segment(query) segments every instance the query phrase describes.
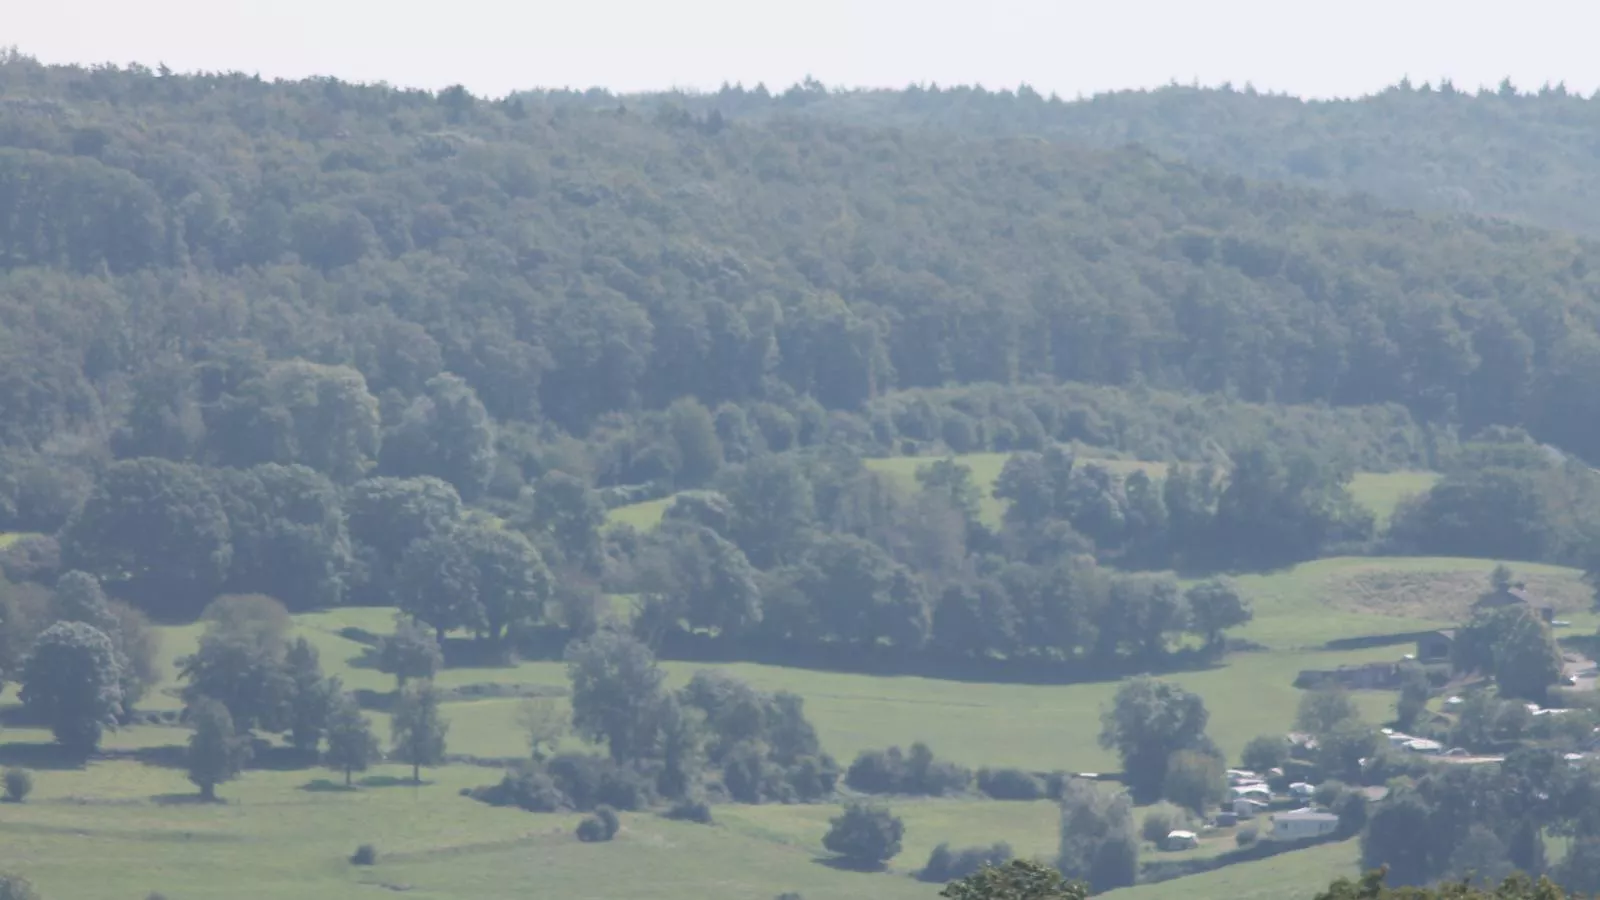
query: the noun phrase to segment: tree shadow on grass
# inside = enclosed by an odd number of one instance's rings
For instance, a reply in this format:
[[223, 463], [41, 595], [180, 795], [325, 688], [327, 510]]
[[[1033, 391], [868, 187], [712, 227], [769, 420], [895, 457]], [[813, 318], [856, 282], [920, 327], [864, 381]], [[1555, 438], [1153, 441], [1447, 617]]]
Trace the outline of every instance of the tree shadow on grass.
[[61, 747], [54, 743], [13, 742], [0, 745], [0, 767], [16, 767], [39, 770], [73, 770], [85, 768], [86, 760], [78, 756], [64, 753]]
[[385, 788], [390, 787], [409, 787], [430, 786], [434, 782], [424, 779], [419, 783], [409, 778], [405, 778], [390, 776], [367, 776], [356, 780], [361, 787]]
[[317, 793], [347, 793], [359, 791], [359, 787], [352, 785], [348, 785], [321, 777], [299, 787], [301, 791]]
[[886, 864], [881, 862], [867, 862], [840, 857], [821, 857], [812, 859], [814, 863], [838, 871], [866, 874], [881, 873], [887, 870]]
[[212, 799], [206, 799], [197, 792], [191, 793], [173, 793], [154, 795], [150, 798], [152, 802], [162, 806], [217, 805], [225, 805], [228, 801], [224, 798], [220, 797]]
[[24, 706], [18, 704], [0, 707], [0, 726], [12, 728], [48, 727], [38, 716], [34, 715]]
[[163, 745], [154, 747], [139, 748], [131, 753], [132, 758], [143, 765], [172, 769], [186, 769], [188, 764], [187, 755], [187, 747], [183, 745]]

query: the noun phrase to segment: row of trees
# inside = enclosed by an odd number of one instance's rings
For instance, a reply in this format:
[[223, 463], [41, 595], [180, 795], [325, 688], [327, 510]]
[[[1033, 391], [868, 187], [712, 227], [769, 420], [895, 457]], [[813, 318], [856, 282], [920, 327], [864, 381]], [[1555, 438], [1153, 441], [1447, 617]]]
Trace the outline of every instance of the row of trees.
[[[1214, 473], [1178, 471], [1159, 484], [1137, 473], [1126, 481], [1056, 451], [1012, 458], [996, 494], [1012, 504], [1004, 528], [993, 532], [981, 521], [970, 469], [938, 462], [919, 475], [921, 490], [910, 492], [847, 455], [763, 456], [719, 475], [716, 491], [685, 494], [672, 503], [665, 523], [649, 535], [622, 529], [603, 536], [604, 510], [597, 493], [577, 478], [555, 471], [540, 478], [526, 514], [503, 522], [467, 510], [453, 487], [431, 476], [365, 479], [342, 489], [306, 466], [269, 463], [242, 469], [211, 469], [149, 457], [113, 463], [60, 535], [59, 565], [81, 569], [102, 579], [110, 591], [163, 619], [183, 619], [219, 592], [270, 594], [301, 610], [343, 601], [397, 606], [438, 635], [464, 628], [492, 647], [514, 643], [532, 627], [554, 622], [580, 635], [595, 628], [599, 614], [594, 584], [642, 598], [635, 629], [653, 643], [678, 633], [770, 645], [931, 648], [952, 658], [1160, 658], [1185, 631], [1219, 650], [1223, 633], [1250, 616], [1236, 592], [1220, 581], [1180, 591], [1170, 577], [1121, 575], [1097, 566], [1090, 554], [1133, 557], [1132, 546], [1181, 548], [1248, 514], [1248, 506], [1314, 489], [1279, 477], [1236, 478], [1224, 489]], [[8, 555], [27, 578], [50, 579], [53, 544], [35, 538]], [[1319, 501], [1285, 502], [1278, 522], [1320, 515]], [[1152, 513], [1149, 528], [1127, 525], [1134, 509]], [[1269, 499], [1242, 500], [1248, 488]]]

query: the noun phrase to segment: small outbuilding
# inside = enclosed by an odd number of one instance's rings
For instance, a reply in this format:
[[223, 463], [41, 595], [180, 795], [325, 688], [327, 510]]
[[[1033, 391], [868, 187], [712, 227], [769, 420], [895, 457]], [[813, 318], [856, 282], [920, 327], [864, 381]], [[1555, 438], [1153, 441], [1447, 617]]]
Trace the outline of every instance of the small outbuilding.
[[1451, 656], [1456, 634], [1455, 629], [1446, 629], [1424, 633], [1418, 637], [1416, 657], [1419, 662], [1437, 662], [1449, 660]]
[[1174, 830], [1167, 835], [1163, 845], [1167, 851], [1179, 851], [1193, 849], [1199, 846], [1199, 842], [1197, 834], [1191, 831], [1183, 830]]
[[1339, 825], [1340, 817], [1333, 813], [1309, 808], [1274, 814], [1269, 817], [1272, 827], [1268, 837], [1273, 840], [1283, 841], [1301, 840], [1329, 835], [1336, 831]]

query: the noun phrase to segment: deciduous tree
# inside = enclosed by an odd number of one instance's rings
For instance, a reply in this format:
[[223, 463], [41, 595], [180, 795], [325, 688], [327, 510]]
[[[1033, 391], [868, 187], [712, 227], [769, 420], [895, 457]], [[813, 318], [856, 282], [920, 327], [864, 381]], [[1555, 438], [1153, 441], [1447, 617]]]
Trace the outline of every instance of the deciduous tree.
[[420, 784], [420, 767], [438, 765], [444, 761], [449, 724], [441, 715], [439, 692], [430, 682], [413, 683], [402, 691], [392, 714], [391, 732], [391, 751], [396, 760], [413, 765], [413, 783]]
[[22, 678], [21, 701], [31, 713], [49, 725], [56, 740], [68, 752], [81, 757], [97, 749], [104, 729], [113, 725], [122, 711], [122, 671], [111, 639], [93, 626], [80, 622], [59, 622], [43, 632], [33, 645]]

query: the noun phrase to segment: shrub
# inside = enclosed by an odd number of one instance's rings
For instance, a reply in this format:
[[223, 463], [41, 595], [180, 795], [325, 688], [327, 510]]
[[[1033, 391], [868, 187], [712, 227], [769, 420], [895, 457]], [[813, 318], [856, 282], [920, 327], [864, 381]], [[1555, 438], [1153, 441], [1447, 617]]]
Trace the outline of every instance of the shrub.
[[1224, 760], [1220, 756], [1194, 751], [1179, 751], [1169, 758], [1162, 788], [1163, 797], [1187, 808], [1198, 815], [1222, 801], [1227, 794]]
[[350, 858], [351, 864], [363, 866], [368, 866], [375, 865], [377, 860], [377, 852], [373, 844], [364, 844], [359, 846]]
[[40, 900], [39, 895], [30, 882], [26, 879], [16, 875], [0, 873], [0, 900]]
[[852, 864], [863, 868], [879, 866], [900, 852], [904, 829], [903, 822], [886, 808], [854, 803], [846, 807], [841, 815], [832, 819], [829, 830], [823, 840], [824, 847]]
[[864, 793], [886, 794], [895, 792], [903, 770], [903, 759], [899, 750], [896, 746], [886, 751], [872, 750], [862, 751], [852, 763], [846, 773], [844, 782], [853, 789]]
[[884, 751], [865, 751], [858, 755], [846, 774], [846, 784], [862, 793], [938, 796], [964, 792], [973, 780], [970, 770], [952, 763], [936, 760], [932, 751], [926, 744], [920, 742], [912, 745], [908, 753], [904, 753], [896, 746]]
[[703, 824], [712, 824], [713, 818], [709, 805], [702, 801], [683, 799], [673, 804], [667, 811], [662, 814], [664, 818], [681, 821], [688, 821]]
[[1244, 827], [1238, 830], [1235, 836], [1236, 843], [1240, 848], [1253, 846], [1259, 840], [1259, 827], [1253, 824]]
[[553, 778], [547, 773], [532, 766], [525, 766], [517, 769], [508, 770], [500, 783], [475, 789], [469, 792], [470, 797], [494, 806], [513, 806], [531, 812], [554, 812], [571, 806], [569, 798], [557, 786]]
[[562, 754], [552, 758], [544, 768], [559, 791], [569, 799], [573, 807], [579, 810], [589, 810], [601, 804], [624, 810], [633, 811], [649, 805], [653, 798], [653, 792], [648, 779], [636, 771], [619, 765], [607, 757], [588, 754]]
[[952, 850], [947, 843], [941, 843], [933, 851], [924, 867], [915, 874], [918, 879], [925, 882], [942, 883], [964, 878], [975, 873], [985, 865], [1000, 865], [1015, 857], [1011, 847], [1002, 841], [989, 847], [975, 847]]
[[27, 770], [12, 768], [5, 771], [3, 776], [5, 799], [10, 802], [17, 803], [22, 803], [31, 792], [33, 785], [31, 774]]
[[838, 764], [830, 754], [823, 753], [818, 756], [801, 756], [785, 771], [785, 779], [793, 791], [796, 799], [802, 801], [814, 801], [833, 794], [840, 775]]
[[1141, 827], [1141, 835], [1143, 839], [1158, 846], [1162, 844], [1170, 833], [1176, 830], [1184, 830], [1190, 825], [1191, 821], [1188, 811], [1172, 803], [1162, 802], [1150, 808], [1144, 817]]
[[1042, 780], [1027, 772], [1014, 768], [992, 770], [986, 768], [978, 770], [977, 784], [980, 791], [994, 799], [1001, 800], [1030, 801], [1044, 798], [1047, 793], [1046, 785]]
[[615, 810], [605, 804], [595, 807], [593, 815], [583, 818], [576, 830], [577, 837], [584, 842], [604, 842], [612, 840], [619, 829], [620, 823]]

